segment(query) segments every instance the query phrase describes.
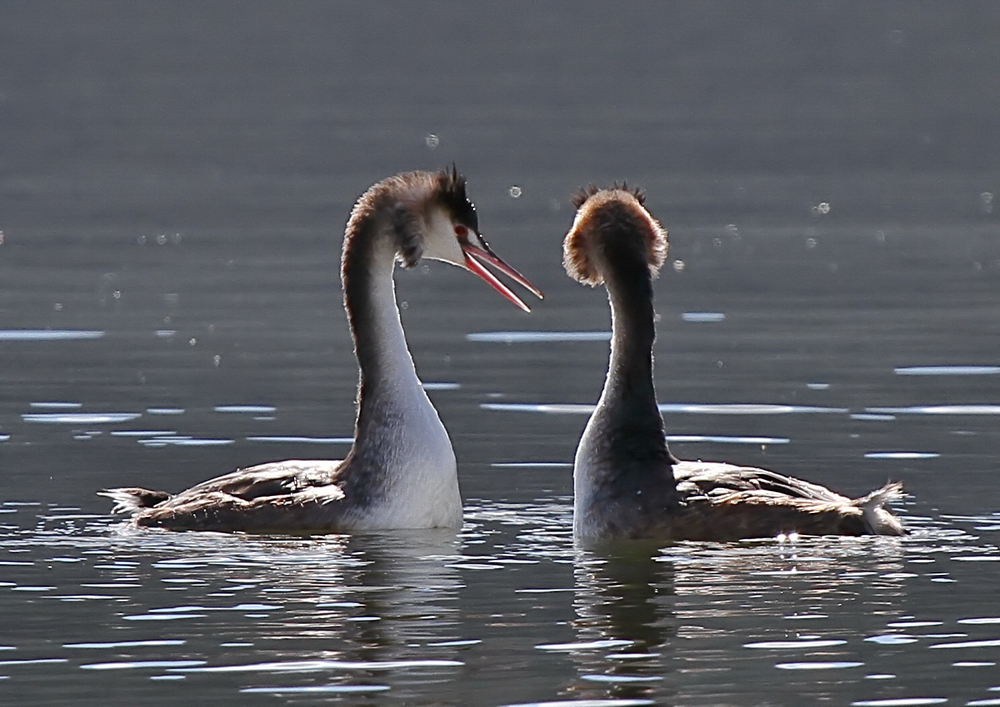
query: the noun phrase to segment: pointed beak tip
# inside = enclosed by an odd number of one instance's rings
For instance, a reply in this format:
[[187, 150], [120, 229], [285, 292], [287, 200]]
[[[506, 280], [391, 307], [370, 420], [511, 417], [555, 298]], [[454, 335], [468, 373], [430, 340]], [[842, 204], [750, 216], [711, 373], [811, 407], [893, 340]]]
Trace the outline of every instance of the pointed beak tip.
[[489, 263], [537, 296], [543, 298], [541, 291], [536, 288], [519, 273], [492, 252], [466, 244], [463, 248], [465, 259], [465, 268], [482, 278], [503, 296], [524, 311], [530, 313], [531, 309], [505, 285], [479, 263], [477, 258]]

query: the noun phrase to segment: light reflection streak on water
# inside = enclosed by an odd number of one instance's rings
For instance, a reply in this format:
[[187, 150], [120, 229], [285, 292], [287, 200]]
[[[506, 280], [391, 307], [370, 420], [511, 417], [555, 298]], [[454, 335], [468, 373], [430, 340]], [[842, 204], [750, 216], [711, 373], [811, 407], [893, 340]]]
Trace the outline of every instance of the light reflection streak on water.
[[21, 416], [24, 422], [50, 424], [114, 424], [131, 421], [141, 417], [141, 413], [26, 413]]
[[546, 332], [542, 331], [498, 331], [471, 333], [466, 335], [467, 340], [474, 342], [505, 343], [537, 343], [611, 341], [611, 331]]
[[[827, 414], [842, 414], [850, 411], [845, 408], [745, 403], [731, 404], [705, 404], [665, 403], [658, 406], [661, 413], [674, 414], [737, 415]], [[487, 410], [511, 412], [530, 412], [554, 414], [590, 414], [595, 410], [595, 405], [555, 403], [481, 403], [480, 407]]]
[[106, 332], [102, 330], [60, 330], [38, 329], [0, 329], [0, 341], [54, 341], [87, 340], [98, 339], [104, 337]]
[[916, 366], [914, 367], [904, 367], [896, 368], [894, 372], [900, 375], [925, 376], [946, 376], [953, 375], [957, 376], [970, 375], [987, 375], [1000, 374], [1000, 366]]
[[1000, 405], [984, 404], [975, 404], [973, 405], [943, 405], [896, 407], [872, 407], [866, 408], [866, 412], [879, 414], [952, 415], [1000, 415]]

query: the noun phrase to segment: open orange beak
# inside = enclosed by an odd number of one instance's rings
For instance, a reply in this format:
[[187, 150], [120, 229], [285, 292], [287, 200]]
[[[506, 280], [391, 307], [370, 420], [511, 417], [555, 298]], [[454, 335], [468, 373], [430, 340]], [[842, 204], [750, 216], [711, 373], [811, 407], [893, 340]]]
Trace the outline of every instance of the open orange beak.
[[481, 245], [475, 245], [464, 239], [459, 242], [465, 258], [466, 268], [483, 279], [508, 300], [526, 312], [530, 312], [530, 308], [491, 272], [484, 267], [479, 261], [491, 265], [541, 299], [544, 295], [522, 275], [493, 252], [484, 240], [477, 234]]

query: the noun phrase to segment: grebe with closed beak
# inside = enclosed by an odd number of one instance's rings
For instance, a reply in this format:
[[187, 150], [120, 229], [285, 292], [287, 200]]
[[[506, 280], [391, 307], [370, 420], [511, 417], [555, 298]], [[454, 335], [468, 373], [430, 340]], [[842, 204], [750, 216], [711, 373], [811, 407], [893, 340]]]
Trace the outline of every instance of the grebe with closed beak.
[[723, 463], [679, 461], [668, 449], [654, 390], [652, 350], [655, 336], [652, 282], [667, 254], [666, 232], [647, 210], [640, 191], [616, 186], [606, 191], [591, 187], [576, 196], [577, 214], [564, 242], [564, 265], [569, 276], [584, 284], [606, 286], [611, 306], [613, 331], [610, 362], [604, 389], [579, 443], [574, 463], [574, 535], [578, 542], [638, 538], [673, 540], [726, 541], [787, 535], [902, 535], [906, 532], [898, 519], [884, 507], [886, 502], [902, 496], [902, 485], [893, 482], [859, 499], [849, 499], [822, 486], [766, 470]]
[[466, 195], [466, 181], [454, 168], [437, 173], [413, 172], [390, 177], [369, 188], [355, 204], [345, 230], [342, 258], [344, 301], [360, 370], [357, 417], [354, 444], [344, 460], [295, 460], [265, 463], [211, 479], [174, 495], [138, 488], [120, 488], [101, 492], [116, 501], [115, 512], [131, 512], [134, 525], [179, 530], [318, 533], [362, 530], [447, 527], [458, 528], [463, 520], [455, 457], [449, 436], [417, 376], [406, 342], [394, 293], [393, 272], [397, 260], [403, 267], [414, 267], [421, 258], [441, 260], [472, 271], [525, 312], [529, 308], [479, 262], [489, 264], [541, 298], [541, 292], [495, 254], [480, 235], [475, 207]]

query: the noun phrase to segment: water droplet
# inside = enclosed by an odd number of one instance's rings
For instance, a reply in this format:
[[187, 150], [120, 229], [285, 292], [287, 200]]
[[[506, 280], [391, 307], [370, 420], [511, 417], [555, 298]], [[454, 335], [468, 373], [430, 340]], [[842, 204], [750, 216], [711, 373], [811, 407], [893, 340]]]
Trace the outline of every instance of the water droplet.
[[679, 273], [684, 271], [686, 266], [683, 260], [677, 259], [673, 261], [672, 267], [674, 271]]
[[805, 244], [807, 249], [814, 249], [817, 245], [817, 240], [814, 238], [806, 238]]
[[63, 307], [62, 303], [55, 303], [54, 306], [54, 310], [57, 311], [62, 311]]
[[428, 149], [432, 150], [436, 149], [439, 145], [440, 141], [439, 137], [435, 134], [428, 134], [424, 140], [426, 145]]
[[522, 191], [520, 187], [516, 185], [512, 185], [509, 189], [509, 193], [512, 198], [517, 199], [522, 195]]
[[217, 354], [213, 356], [213, 362], [215, 367], [219, 367], [221, 362], [221, 355]]
[[190, 346], [194, 346], [198, 343], [197, 342], [196, 338], [192, 337], [188, 342]]
[[167, 238], [166, 234], [161, 234], [156, 237], [156, 243], [161, 246], [166, 244], [167, 242]]

